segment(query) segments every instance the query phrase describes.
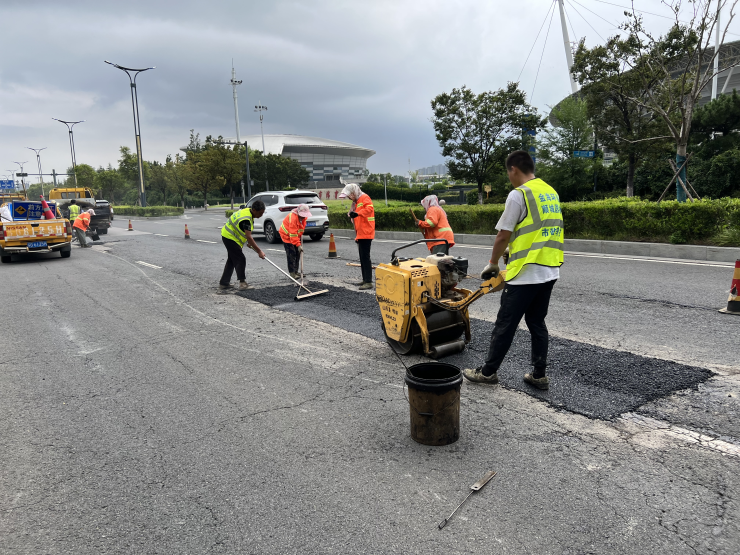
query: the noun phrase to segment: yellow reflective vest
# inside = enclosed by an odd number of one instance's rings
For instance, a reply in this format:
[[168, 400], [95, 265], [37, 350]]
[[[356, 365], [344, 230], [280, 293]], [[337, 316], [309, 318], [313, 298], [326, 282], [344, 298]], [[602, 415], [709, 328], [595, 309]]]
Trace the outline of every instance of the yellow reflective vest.
[[248, 220], [250, 224], [250, 230], [254, 230], [254, 223], [250, 208], [244, 208], [233, 213], [225, 224], [222, 229], [222, 236], [235, 241], [241, 247], [243, 247], [246, 241], [246, 234], [241, 230], [240, 226], [243, 221]]
[[71, 223], [74, 223], [75, 219], [79, 216], [80, 212], [80, 206], [75, 204], [70, 204], [69, 207], [69, 219]]
[[535, 264], [552, 267], [560, 267], [563, 263], [564, 232], [563, 221], [559, 197], [554, 189], [541, 180], [537, 178], [517, 188], [524, 196], [527, 208], [527, 217], [514, 228], [509, 245], [510, 256], [507, 266], [506, 281], [510, 281], [515, 278], [526, 264]]

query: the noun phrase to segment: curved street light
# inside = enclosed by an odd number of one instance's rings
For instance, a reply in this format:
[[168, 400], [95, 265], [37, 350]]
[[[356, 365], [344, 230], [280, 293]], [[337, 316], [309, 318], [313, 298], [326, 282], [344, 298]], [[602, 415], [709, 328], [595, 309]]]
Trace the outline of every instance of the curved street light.
[[38, 169], [41, 188], [41, 195], [45, 195], [43, 184], [43, 179], [40, 158], [40, 152], [48, 147], [44, 147], [40, 149], [36, 149], [31, 147], [25, 147], [35, 152], [37, 160]]
[[74, 146], [73, 132], [73, 128], [76, 124], [84, 122], [86, 120], [74, 121], [75, 122], [66, 121], [55, 118], [50, 118], [64, 124], [68, 127], [70, 144], [71, 155], [73, 166], [73, 172], [75, 183], [75, 187], [77, 187], [76, 168], [76, 158]]
[[[138, 74], [156, 68], [150, 67], [138, 69], [134, 68], [129, 68], [104, 60], [104, 62], [125, 72], [129, 78], [130, 82], [135, 132], [137, 156], [139, 175], [140, 203], [142, 207], [146, 207], [146, 198], [144, 182], [142, 153], [141, 144], [140, 122], [138, 104], [138, 100], [136, 84], [136, 78]], [[133, 79], [131, 72], [133, 73]]]
[[266, 191], [269, 191], [269, 183], [267, 175], [267, 161], [265, 149], [264, 135], [263, 126], [263, 114], [262, 112], [267, 110], [267, 106], [261, 105], [261, 101], [255, 108], [254, 112], [258, 112], [260, 121], [261, 129], [262, 141], [263, 151], [263, 155], [265, 162], [265, 179]]

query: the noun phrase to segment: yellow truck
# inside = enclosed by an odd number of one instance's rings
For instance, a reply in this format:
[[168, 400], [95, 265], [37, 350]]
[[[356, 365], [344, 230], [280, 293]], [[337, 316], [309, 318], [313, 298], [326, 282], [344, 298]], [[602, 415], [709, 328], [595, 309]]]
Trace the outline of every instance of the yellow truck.
[[68, 258], [71, 254], [72, 228], [69, 220], [62, 218], [58, 209], [54, 203], [49, 203], [49, 208], [57, 215], [55, 219], [43, 219], [43, 210], [41, 201], [14, 200], [0, 205], [0, 262], [5, 263], [11, 262], [11, 256], [32, 253], [60, 252], [62, 258]]
[[69, 204], [72, 199], [75, 199], [77, 204], [83, 209], [90, 208], [94, 209], [95, 215], [91, 217], [90, 225], [90, 229], [102, 234], [106, 234], [111, 225], [112, 217], [112, 211], [108, 202], [103, 200], [96, 200], [91, 189], [82, 187], [72, 188], [63, 188], [53, 188], [49, 193], [49, 199], [56, 203], [63, 217], [69, 217]]

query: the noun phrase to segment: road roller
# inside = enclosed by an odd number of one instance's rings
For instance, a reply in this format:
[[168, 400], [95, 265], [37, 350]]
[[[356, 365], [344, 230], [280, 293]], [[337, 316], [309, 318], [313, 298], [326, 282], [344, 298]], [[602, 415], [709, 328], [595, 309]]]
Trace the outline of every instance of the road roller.
[[382, 326], [387, 340], [397, 353], [401, 355], [420, 353], [434, 359], [461, 352], [471, 340], [470, 320], [468, 310], [469, 306], [484, 295], [504, 289], [505, 270], [495, 277], [482, 282], [477, 290], [473, 291], [459, 287], [459, 283], [467, 277], [468, 259], [442, 254], [433, 254], [423, 258], [407, 258], [397, 256], [398, 251], [420, 243], [439, 242], [441, 239], [423, 239], [401, 246], [393, 251], [390, 264], [380, 263], [376, 270], [376, 297], [382, 316]]

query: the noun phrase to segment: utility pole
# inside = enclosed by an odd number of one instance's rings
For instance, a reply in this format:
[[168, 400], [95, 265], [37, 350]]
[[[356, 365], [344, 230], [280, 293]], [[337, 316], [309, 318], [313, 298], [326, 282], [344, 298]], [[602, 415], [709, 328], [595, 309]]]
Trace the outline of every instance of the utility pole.
[[[236, 142], [241, 144], [238, 109], [237, 90], [237, 86], [242, 84], [243, 80], [237, 80], [233, 63], [233, 58], [232, 60], [232, 74], [230, 83], [231, 83], [233, 90], [233, 97], [235, 114], [236, 132]], [[241, 188], [243, 203], [247, 202], [244, 189], [244, 180], [242, 177], [241, 184]], [[247, 142], [245, 141], [244, 145], [245, 145], [247, 161], [247, 174], [249, 173], [248, 166], [248, 151]], [[251, 186], [250, 189], [250, 198], [251, 196]]]
[[714, 71], [714, 74], [712, 82], [712, 91], [711, 100], [717, 99], [719, 71], [719, 59], [720, 37], [720, 20], [722, 0], [718, 0], [717, 14], [715, 24], [716, 28], [715, 41]]
[[36, 149], [29, 147], [25, 147], [34, 151], [36, 155], [39, 174], [39, 178], [41, 187], [41, 195], [45, 195], [43, 184], [43, 179], [40, 158], [40, 152], [48, 147], [45, 147], [40, 149]]
[[[137, 69], [124, 67], [105, 60], [106, 63], [125, 72], [129, 78], [130, 82], [135, 132], [136, 145], [139, 176], [139, 189], [140, 203], [142, 207], [146, 207], [146, 197], [143, 170], [143, 163], [141, 143], [140, 120], [139, 115], [136, 79], [139, 73], [153, 69], [156, 67]], [[129, 72], [134, 72], [133, 79]]]
[[261, 105], [261, 100], [257, 106], [256, 105], [254, 111], [259, 113], [259, 116], [261, 128], [262, 141], [263, 151], [263, 155], [265, 162], [265, 178], [266, 190], [269, 191], [269, 183], [267, 175], [267, 160], [266, 155], [264, 138], [263, 121], [263, 114], [262, 112], [267, 110], [267, 106]]
[[25, 185], [25, 175], [26, 175], [23, 168], [23, 165], [28, 162], [26, 161], [22, 162], [13, 162], [20, 166], [21, 172], [17, 172], [21, 177], [23, 190], [26, 197], [27, 199], [27, 195]]
[[578, 92], [578, 86], [576, 83], [572, 74], [573, 58], [567, 28], [564, 10], [564, 0], [558, 0], [562, 30], [567, 63], [568, 67], [568, 73], [573, 93]]

